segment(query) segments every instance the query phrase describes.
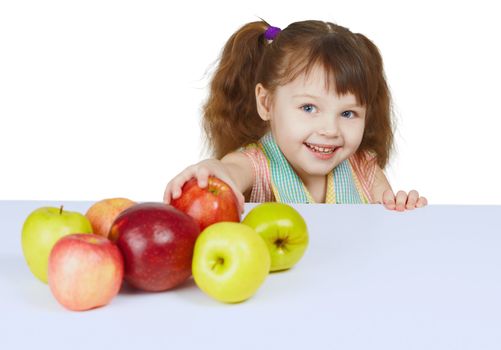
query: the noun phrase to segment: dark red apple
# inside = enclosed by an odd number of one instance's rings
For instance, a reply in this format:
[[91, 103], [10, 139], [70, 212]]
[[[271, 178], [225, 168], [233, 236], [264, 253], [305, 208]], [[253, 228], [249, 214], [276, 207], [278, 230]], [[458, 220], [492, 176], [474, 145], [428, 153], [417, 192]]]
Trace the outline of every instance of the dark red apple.
[[221, 221], [240, 222], [240, 215], [238, 207], [238, 200], [233, 191], [225, 182], [214, 176], [210, 176], [208, 180], [208, 185], [204, 188], [200, 188], [195, 177], [186, 182], [182, 188], [182, 193], [180, 197], [172, 200], [171, 205], [194, 218], [199, 225], [201, 231], [210, 225]]
[[169, 205], [162, 203], [139, 203], [122, 212], [114, 221], [111, 229], [109, 238], [116, 243], [124, 258], [124, 278], [131, 286], [147, 291], [164, 291], [175, 287], [190, 277], [193, 252], [196, 239], [200, 233], [199, 227], [193, 218]]

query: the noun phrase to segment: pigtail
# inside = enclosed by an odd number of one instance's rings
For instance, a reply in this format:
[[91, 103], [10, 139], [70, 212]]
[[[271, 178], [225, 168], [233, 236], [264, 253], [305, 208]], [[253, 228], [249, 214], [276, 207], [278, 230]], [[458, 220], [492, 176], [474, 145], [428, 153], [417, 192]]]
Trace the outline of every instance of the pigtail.
[[210, 90], [208, 98], [203, 108], [202, 125], [207, 138], [207, 143], [213, 156], [219, 159], [242, 146], [256, 141], [263, 135], [268, 125], [258, 116], [255, 97], [256, 71], [268, 41], [263, 37], [268, 25], [264, 22], [252, 22], [245, 25], [232, 35], [225, 45], [216, 70], [210, 84]]
[[359, 157], [363, 158], [365, 152], [374, 153], [377, 158], [377, 163], [381, 169], [384, 169], [389, 160], [393, 148], [394, 134], [394, 125], [392, 125], [392, 116], [391, 95], [387, 84], [383, 66], [383, 61], [380, 53], [377, 47], [368, 38], [361, 34], [355, 34], [363, 43], [368, 52], [368, 58], [369, 72], [374, 75], [372, 77], [371, 95], [367, 105], [366, 127], [365, 125], [363, 140], [357, 152]]

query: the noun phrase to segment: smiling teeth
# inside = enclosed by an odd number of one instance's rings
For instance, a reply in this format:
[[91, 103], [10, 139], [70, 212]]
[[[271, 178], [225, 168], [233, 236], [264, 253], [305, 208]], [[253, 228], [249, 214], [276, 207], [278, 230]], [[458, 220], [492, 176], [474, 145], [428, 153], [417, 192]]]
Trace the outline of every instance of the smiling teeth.
[[321, 153], [329, 154], [334, 152], [335, 148], [329, 148], [319, 147], [306, 143], [305, 144], [306, 146], [315, 151]]

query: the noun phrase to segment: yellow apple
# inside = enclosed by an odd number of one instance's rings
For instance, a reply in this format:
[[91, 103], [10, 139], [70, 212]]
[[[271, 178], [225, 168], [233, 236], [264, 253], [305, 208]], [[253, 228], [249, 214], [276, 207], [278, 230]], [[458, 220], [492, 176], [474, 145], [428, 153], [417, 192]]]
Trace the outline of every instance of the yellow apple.
[[263, 283], [268, 275], [270, 267], [270, 256], [264, 240], [250, 227], [241, 223], [227, 222], [220, 222], [209, 226], [202, 232], [195, 243], [192, 267], [192, 271], [195, 282], [201, 290], [218, 301], [229, 303], [241, 302], [251, 297]]
[[260, 203], [250, 211], [242, 221], [242, 223], [251, 227], [263, 238], [269, 250], [271, 258], [271, 266], [270, 271], [276, 271], [285, 270], [290, 268], [300, 261], [308, 247], [309, 237], [307, 226], [305, 221], [298, 211], [289, 205], [284, 203], [274, 202]]
[[63, 210], [62, 205], [60, 208], [50, 207], [44, 207], [34, 210], [25, 220], [22, 230], [22, 248], [25, 259], [32, 273], [43, 282], [47, 284], [47, 276], [49, 255], [54, 245], [61, 237], [75, 233], [92, 233], [92, 228], [90, 223], [86, 217], [81, 213]]

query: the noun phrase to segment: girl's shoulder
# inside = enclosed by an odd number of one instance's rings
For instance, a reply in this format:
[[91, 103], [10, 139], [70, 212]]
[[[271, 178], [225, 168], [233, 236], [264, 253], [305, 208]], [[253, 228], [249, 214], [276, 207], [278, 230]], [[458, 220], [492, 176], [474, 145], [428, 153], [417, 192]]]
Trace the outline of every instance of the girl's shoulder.
[[255, 172], [261, 173], [266, 172], [268, 167], [267, 164], [267, 159], [263, 151], [257, 143], [251, 143], [240, 148], [238, 151], [243, 154], [247, 156], [251, 161], [253, 165]]
[[254, 184], [250, 193], [246, 200], [250, 202], [265, 202], [274, 201], [274, 197], [271, 190], [271, 179], [267, 159], [261, 147], [256, 143], [252, 143], [240, 148], [239, 151], [248, 157], [252, 162], [254, 174]]
[[260, 146], [256, 143], [250, 143], [238, 149], [238, 152], [242, 153], [249, 157], [254, 162], [266, 164], [266, 157], [263, 151]]
[[374, 167], [377, 163], [377, 153], [371, 150], [366, 150], [361, 152], [360, 152], [353, 155], [349, 158], [350, 162], [357, 165], [361, 167]]

